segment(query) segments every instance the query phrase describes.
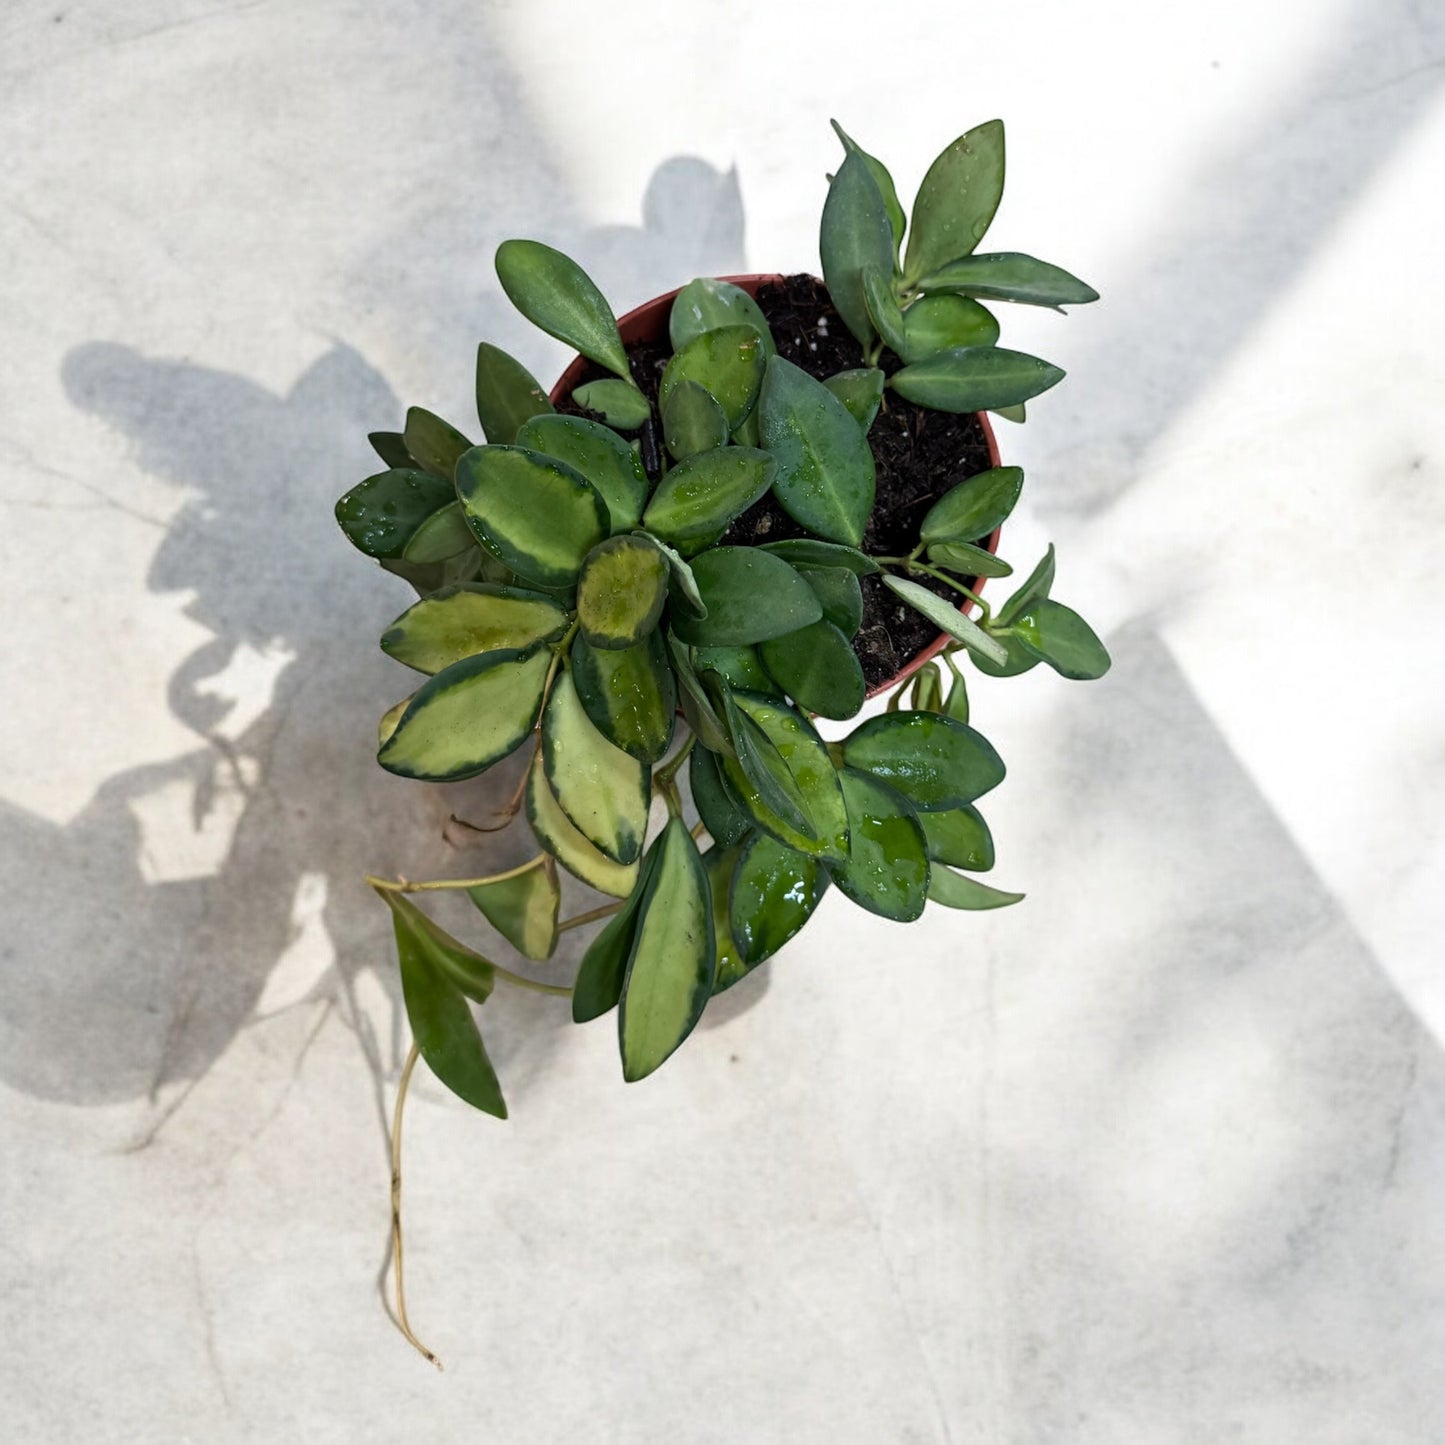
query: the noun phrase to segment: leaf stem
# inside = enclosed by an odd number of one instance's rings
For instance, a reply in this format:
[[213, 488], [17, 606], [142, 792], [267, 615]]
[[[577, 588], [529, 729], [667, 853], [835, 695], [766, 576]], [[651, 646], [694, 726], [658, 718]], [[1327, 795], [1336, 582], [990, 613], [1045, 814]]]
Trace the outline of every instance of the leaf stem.
[[573, 991], [571, 987], [544, 983], [515, 973], [499, 965], [491, 964], [492, 968], [497, 978], [520, 988], [552, 996], [571, 997]]
[[667, 790], [671, 788], [676, 775], [696, 744], [696, 735], [691, 732], [672, 759], [658, 768], [654, 774], [654, 782], [660, 789]]
[[376, 890], [406, 893], [479, 887], [512, 879], [544, 865], [549, 855], [540, 851], [535, 857], [524, 863], [498, 873], [482, 877], [416, 881], [406, 879], [386, 880], [373, 875], [367, 875], [365, 881]]
[[403, 1112], [412, 1074], [419, 1057], [419, 1045], [413, 1040], [401, 1073], [393, 1114], [391, 1134], [391, 1187], [390, 1192], [394, 1286], [396, 1301], [396, 1323], [403, 1336], [422, 1356], [439, 1370], [443, 1369], [441, 1360], [420, 1341], [410, 1326], [405, 1301], [401, 1206], [402, 1200], [402, 1134]]
[[580, 927], [613, 915], [623, 907], [622, 901], [600, 906], [560, 922], [556, 927], [559, 933]]
[[980, 609], [980, 623], [987, 628], [991, 620], [992, 608], [981, 596], [965, 585], [950, 577], [940, 570], [916, 560], [906, 562], [907, 570], [924, 573], [944, 583], [963, 595]]

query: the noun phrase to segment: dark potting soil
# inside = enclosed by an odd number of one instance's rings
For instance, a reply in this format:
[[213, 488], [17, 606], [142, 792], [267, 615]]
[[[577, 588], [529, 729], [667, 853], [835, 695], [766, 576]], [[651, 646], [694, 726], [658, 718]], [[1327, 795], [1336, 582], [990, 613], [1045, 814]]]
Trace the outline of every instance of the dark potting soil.
[[[906, 555], [916, 543], [920, 521], [938, 497], [965, 478], [987, 469], [990, 463], [982, 427], [973, 413], [959, 416], [922, 409], [885, 390], [883, 405], [868, 434], [876, 468], [876, 498], [861, 549], [874, 556]], [[861, 348], [835, 311], [821, 281], [806, 275], [795, 275], [761, 288], [757, 298], [781, 356], [820, 379], [865, 365]], [[937, 637], [937, 628], [897, 598], [876, 575], [861, 579], [864, 607], [863, 622], [852, 644], [870, 688], [887, 681]], [[627, 347], [633, 378], [654, 406], [654, 419], [643, 435], [643, 456], [652, 475], [661, 435], [655, 407], [662, 371], [672, 353], [666, 337], [657, 342]], [[721, 541], [726, 544], [755, 544], [807, 535], [769, 494], [734, 521]], [[957, 594], [942, 583], [921, 576], [918, 580], [941, 596], [957, 601]], [[580, 384], [607, 376], [603, 369], [589, 365]], [[591, 415], [568, 398], [557, 409], [574, 414]], [[890, 373], [902, 363], [886, 352], [881, 366]]]

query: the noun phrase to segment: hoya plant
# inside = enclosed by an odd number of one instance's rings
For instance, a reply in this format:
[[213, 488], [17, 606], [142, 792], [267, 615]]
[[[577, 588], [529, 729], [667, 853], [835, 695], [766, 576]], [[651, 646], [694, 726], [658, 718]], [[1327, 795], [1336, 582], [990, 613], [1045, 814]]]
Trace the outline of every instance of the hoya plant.
[[[1024, 404], [1062, 378], [1048, 361], [1001, 347], [991, 301], [1055, 307], [1097, 299], [1070, 273], [1022, 254], [977, 252], [1004, 190], [1004, 127], [993, 120], [958, 137], [930, 166], [907, 219], [887, 169], [836, 126], [845, 151], [821, 210], [821, 287], [805, 330], [779, 324], [784, 286], [699, 278], [676, 292], [659, 339], [627, 345], [606, 299], [576, 263], [537, 240], [506, 240], [495, 254], [501, 288], [527, 319], [580, 354], [555, 400], [519, 362], [487, 342], [479, 347], [475, 390], [482, 443], [419, 406], [408, 411], [403, 430], [370, 437], [386, 468], [346, 493], [335, 512], [352, 544], [413, 585], [420, 597], [382, 633], [381, 648], [421, 681], [380, 719], [378, 762], [392, 773], [434, 784], [472, 778], [523, 752], [522, 783], [495, 826], [524, 814], [538, 849], [527, 863], [481, 878], [368, 880], [391, 909], [413, 1044], [402, 1087], [419, 1055], [445, 1085], [480, 1110], [505, 1118], [505, 1102], [473, 1015], [500, 981], [566, 997], [579, 1025], [614, 1014], [624, 1079], [642, 1080], [664, 1063], [695, 1028], [709, 1001], [772, 957], [804, 928], [830, 886], [868, 913], [908, 923], [932, 904], [959, 910], [997, 909], [1023, 896], [985, 883], [995, 850], [978, 802], [1005, 777], [1000, 755], [972, 724], [963, 661], [990, 677], [1015, 676], [1043, 662], [1068, 679], [1099, 678], [1110, 660], [1088, 623], [1053, 596], [1053, 548], [996, 610], [979, 594], [983, 581], [1012, 575], [994, 548], [1025, 480], [1019, 467], [960, 464], [984, 410], [1022, 421]], [[542, 982], [497, 961], [496, 941], [465, 944], [440, 927], [415, 900], [433, 890], [463, 890], [497, 936], [527, 960], [548, 960], [565, 930], [595, 927], [570, 986]], [[871, 690], [860, 634], [913, 614], [918, 646], [893, 669], [886, 709], [854, 724]], [[562, 919], [559, 868], [609, 900]], [[916, 463], [925, 433], [943, 462]]]

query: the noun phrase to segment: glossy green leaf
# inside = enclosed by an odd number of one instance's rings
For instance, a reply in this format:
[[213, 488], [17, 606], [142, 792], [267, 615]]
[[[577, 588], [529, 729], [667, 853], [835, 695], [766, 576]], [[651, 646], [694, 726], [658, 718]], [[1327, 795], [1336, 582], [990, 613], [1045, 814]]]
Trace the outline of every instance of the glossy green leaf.
[[377, 745], [379, 750], [390, 739], [411, 701], [414, 694], [401, 700], [384, 713], [378, 723], [378, 732]]
[[759, 332], [751, 325], [733, 325], [705, 332], [686, 343], [668, 362], [661, 381], [658, 402], [665, 416], [672, 392], [685, 380], [695, 381], [714, 397], [724, 411], [730, 428], [736, 429], [752, 410], [757, 401], [768, 357]]
[[848, 152], [829, 186], [822, 213], [819, 246], [824, 280], [833, 303], [846, 325], [865, 349], [871, 344], [874, 335], [864, 294], [864, 269], [871, 265], [891, 279], [896, 251], [893, 231], [885, 200], [869, 167], [858, 151]]
[[994, 909], [1020, 902], [1026, 895], [997, 889], [978, 880], [954, 873], [945, 868], [936, 867], [932, 870], [928, 894], [929, 900], [951, 908], [976, 911]]
[[766, 451], [731, 445], [694, 455], [674, 466], [658, 484], [642, 520], [649, 531], [687, 554], [708, 544], [718, 536], [735, 517], [759, 500], [773, 484], [777, 463]]
[[[778, 750], [756, 722], [738, 707], [731, 690], [724, 690], [721, 695], [722, 711], [734, 749], [738, 775], [745, 781], [746, 791], [734, 784], [734, 790], [746, 806], [754, 796], [769, 815], [810, 843], [817, 842], [816, 829], [809, 817], [805, 800]], [[730, 776], [725, 764], [724, 777]]]
[[948, 349], [904, 367], [890, 378], [888, 384], [909, 402], [940, 411], [960, 413], [999, 408], [1028, 400], [1054, 386], [1065, 374], [1060, 368], [1031, 355], [993, 346], [974, 346]]
[[733, 749], [726, 725], [719, 715], [693, 664], [690, 649], [669, 630], [667, 643], [679, 689], [679, 700], [685, 719], [703, 747], [716, 753], [731, 754]]
[[1023, 469], [1016, 467], [997, 467], [977, 474], [954, 486], [931, 507], [921, 522], [919, 536], [925, 542], [967, 542], [987, 537], [1011, 514], [1018, 500], [1024, 480]]
[[978, 653], [970, 653], [972, 660], [977, 668], [987, 675], [1000, 678], [1021, 675], [1039, 664], [1040, 657], [1028, 648], [1018, 634], [1007, 631], [999, 631], [996, 618], [995, 629], [990, 635], [1004, 650], [1005, 657], [1001, 663]]
[[996, 407], [990, 409], [994, 414], [1015, 424], [1023, 424], [1026, 420], [1026, 407], [1023, 402], [1016, 405]]
[[423, 408], [413, 406], [407, 412], [403, 434], [404, 445], [416, 462], [427, 471], [450, 482], [453, 478], [457, 459], [473, 445], [464, 435], [441, 418]]
[[476, 775], [515, 750], [527, 738], [537, 720], [551, 658], [548, 648], [527, 651], [504, 649], [464, 658], [439, 671], [418, 690], [397, 726], [377, 755], [380, 766], [398, 775], [430, 781], [458, 780]]
[[742, 960], [751, 968], [777, 953], [808, 921], [826, 890], [828, 877], [818, 860], [792, 849], [761, 833], [745, 845], [732, 882], [729, 918], [730, 931]]
[[793, 519], [822, 539], [857, 547], [874, 502], [875, 480], [873, 457], [864, 433], [846, 407], [826, 386], [780, 356], [769, 360], [759, 403], [760, 432], [763, 445], [779, 463], [773, 489], [781, 505]]
[[440, 977], [478, 1005], [484, 1004], [494, 991], [497, 969], [492, 962], [454, 938], [400, 891], [386, 888], [375, 890], [391, 910], [395, 921], [403, 923], [412, 935], [424, 960]]
[[550, 413], [554, 410], [546, 391], [520, 363], [499, 348], [484, 342], [478, 346], [475, 388], [478, 417], [487, 441], [493, 444], [509, 445], [515, 443], [520, 428], [533, 417]]
[[780, 696], [778, 687], [763, 665], [756, 648], [749, 646], [730, 647], [703, 647], [695, 650], [695, 663], [699, 673], [711, 670], [717, 672], [733, 688]]
[[893, 252], [896, 257], [904, 235], [906, 220], [904, 211], [898, 197], [895, 184], [889, 172], [884, 164], [862, 149], [842, 128], [836, 120], [831, 120], [830, 124], [848, 152], [858, 154], [866, 165], [880, 193], [889, 219], [893, 242]]
[[1035, 602], [1048, 597], [1055, 577], [1056, 564], [1054, 547], [1050, 543], [1045, 554], [1029, 575], [998, 611], [997, 618], [999, 626], [1008, 626]]
[[815, 567], [800, 563], [797, 569], [813, 589], [823, 609], [824, 620], [833, 624], [848, 638], [853, 638], [861, 626], [863, 607], [861, 588], [857, 576], [845, 567]]
[[639, 867], [637, 883], [621, 908], [596, 935], [583, 955], [573, 986], [572, 1011], [574, 1022], [583, 1023], [604, 1015], [618, 1004], [635, 937], [640, 908], [646, 892], [649, 872], [658, 857], [656, 850], [650, 850]]
[[684, 379], [672, 388], [663, 410], [663, 427], [665, 444], [671, 456], [678, 461], [727, 445], [730, 434], [728, 420], [723, 408], [707, 389], [696, 381]]
[[496, 929], [524, 956], [538, 961], [550, 958], [556, 946], [560, 893], [554, 871], [549, 867], [537, 866], [515, 876], [465, 890], [471, 901]]
[[914, 675], [910, 692], [910, 704], [912, 709], [921, 711], [934, 712], [942, 712], [942, 696], [940, 672], [937, 664], [930, 661], [922, 666]]
[[732, 794], [726, 782], [718, 755], [703, 747], [694, 747], [689, 759], [689, 783], [694, 804], [709, 834], [719, 846], [728, 847], [739, 842], [752, 830], [752, 824]]
[[629, 530], [637, 525], [646, 501], [649, 484], [641, 462], [630, 446], [609, 427], [575, 416], [552, 415], [533, 418], [522, 427], [517, 436], [517, 445], [556, 458], [584, 477], [605, 502], [614, 534]]
[[1061, 268], [1020, 253], [994, 253], [961, 256], [921, 279], [917, 286], [925, 292], [951, 292], [968, 297], [1002, 300], [1049, 307], [1094, 302], [1099, 294], [1091, 287]]
[[341, 497], [335, 505], [335, 517], [351, 543], [360, 551], [375, 558], [400, 558], [408, 541], [425, 520], [456, 497], [450, 484], [421, 470], [394, 469], [368, 477]]
[[943, 657], [952, 679], [943, 708], [944, 715], [955, 721], [966, 724], [970, 721], [970, 710], [967, 686], [963, 675], [958, 669], [951, 656], [945, 652]]
[[870, 719], [859, 726], [843, 744], [843, 758], [847, 766], [870, 773], [905, 795], [915, 807], [924, 810], [949, 810], [972, 802], [999, 784], [1005, 776], [1004, 764], [985, 737], [973, 729], [936, 714], [904, 711]]
[[870, 263], [864, 267], [862, 274], [863, 290], [869, 318], [886, 346], [899, 356], [905, 356], [906, 344], [904, 317], [892, 285], [892, 268], [885, 269]]
[[749, 973], [752, 967], [744, 961], [731, 931], [730, 914], [732, 884], [741, 850], [738, 846], [714, 846], [702, 854], [702, 861], [709, 885], [714, 933], [716, 964], [712, 991], [714, 995], [723, 992]]
[[907, 362], [917, 362], [944, 349], [996, 345], [1000, 332], [998, 322], [987, 309], [977, 302], [963, 297], [944, 295], [925, 297], [913, 303], [902, 316], [903, 346], [897, 353]]
[[537, 241], [508, 239], [499, 246], [495, 260], [497, 275], [505, 292], [518, 310], [538, 327], [630, 383], [626, 353], [611, 308], [594, 283], [576, 263], [558, 251]]
[[607, 378], [584, 384], [574, 389], [572, 399], [577, 405], [601, 415], [608, 426], [623, 431], [636, 431], [642, 428], [652, 415], [651, 405], [645, 396], [630, 382]]
[[1003, 192], [1005, 168], [1004, 128], [1001, 121], [992, 120], [968, 131], [949, 145], [929, 167], [915, 199], [904, 266], [905, 279], [911, 284], [959, 257], [972, 253], [990, 225]]
[[881, 570], [875, 561], [854, 547], [808, 538], [798, 538], [763, 544], [763, 550], [782, 558], [793, 566], [843, 567], [860, 577], [870, 575]]
[[1013, 570], [1009, 563], [982, 547], [968, 541], [932, 543], [927, 550], [927, 559], [930, 563], [963, 577], [999, 578], [1011, 575]]
[[881, 405], [885, 380], [884, 374], [879, 368], [859, 368], [838, 373], [824, 380], [823, 385], [839, 399], [866, 435], [872, 426]]
[[392, 469], [409, 470], [415, 467], [416, 463], [407, 450], [401, 432], [376, 431], [368, 434], [368, 439], [374, 450], [387, 467]]
[[674, 607], [686, 614], [698, 617], [706, 617], [707, 610], [697, 586], [695, 577], [691, 567], [678, 552], [656, 537], [650, 538], [663, 554], [670, 568], [670, 594]]
[[1039, 599], [1011, 624], [1024, 645], [1065, 678], [1076, 680], [1094, 680], [1106, 674], [1112, 664], [1107, 650], [1087, 622], [1074, 610], [1051, 599]]
[[979, 811], [970, 804], [958, 809], [922, 812], [919, 816], [927, 841], [930, 858], [938, 863], [980, 872], [990, 870], [995, 862], [994, 845], [990, 830]]
[[684, 286], [677, 294], [670, 313], [669, 334], [673, 351], [677, 352], [703, 333], [739, 324], [750, 325], [762, 336], [765, 355], [771, 356], [776, 350], [767, 321], [753, 297], [734, 283], [708, 278], [699, 278]]
[[674, 731], [678, 692], [660, 631], [655, 630], [634, 647], [617, 650], [595, 649], [581, 636], [573, 641], [570, 657], [573, 680], [582, 705], [592, 723], [611, 743], [646, 764], [656, 763], [665, 755]]
[[559, 637], [567, 627], [567, 614], [556, 602], [538, 593], [497, 585], [476, 583], [443, 590], [422, 599], [401, 615], [382, 636], [379, 644], [389, 656], [423, 673], [433, 674], [466, 657], [505, 649], [524, 650]]
[[667, 598], [670, 569], [664, 556], [652, 541], [641, 534], [615, 536], [593, 548], [584, 561], [577, 582], [577, 618], [582, 635], [597, 649], [631, 649], [656, 627]]
[[445, 588], [465, 584], [483, 574], [489, 567], [498, 569], [510, 578], [510, 572], [488, 554], [478, 545], [468, 551], [439, 562], [415, 563], [400, 557], [379, 559], [381, 569], [401, 578], [412, 586], [421, 598]]
[[821, 605], [805, 579], [782, 559], [758, 547], [716, 547], [692, 560], [692, 572], [707, 614], [703, 619], [676, 612], [671, 621], [679, 639], [699, 645], [733, 646], [757, 643], [804, 626], [822, 617]]
[[904, 797], [869, 774], [846, 768], [839, 774], [852, 838], [849, 858], [830, 862], [828, 866], [834, 882], [849, 900], [880, 917], [902, 922], [915, 920], [925, 909], [930, 868], [926, 840], [915, 811]]
[[418, 564], [442, 562], [476, 547], [477, 543], [467, 523], [459, 502], [453, 501], [434, 512], [419, 525], [403, 549], [403, 557], [406, 561]]
[[625, 866], [641, 856], [650, 798], [650, 774], [638, 760], [614, 745], [592, 724], [579, 698], [569, 669], [555, 679], [542, 722], [542, 751], [547, 781], [559, 805], [578, 830], [607, 857]]
[[716, 961], [710, 889], [697, 847], [680, 817], [673, 817], [653, 846], [659, 856], [651, 863], [619, 1002], [619, 1039], [625, 1079], [631, 1083], [652, 1073], [673, 1053], [699, 1020], [712, 990]]
[[970, 652], [996, 664], [1002, 664], [1007, 656], [1003, 644], [987, 633], [954, 605], [917, 582], [887, 574], [883, 579], [886, 586], [945, 633], [966, 646]]
[[608, 858], [590, 843], [564, 813], [547, 783], [540, 750], [529, 772], [525, 798], [527, 817], [539, 844], [580, 880], [601, 892], [617, 897], [629, 897], [637, 881], [638, 863], [622, 865]]
[[561, 587], [572, 583], [588, 551], [611, 532], [607, 509], [600, 494], [575, 469], [551, 457], [518, 446], [479, 446], [464, 454], [457, 467], [457, 490], [473, 530], [490, 552], [525, 579], [539, 585]]
[[846, 635], [832, 622], [822, 619], [804, 628], [760, 644], [759, 652], [770, 675], [796, 704], [817, 715], [832, 719], [849, 719], [861, 709], [867, 691], [863, 672]]

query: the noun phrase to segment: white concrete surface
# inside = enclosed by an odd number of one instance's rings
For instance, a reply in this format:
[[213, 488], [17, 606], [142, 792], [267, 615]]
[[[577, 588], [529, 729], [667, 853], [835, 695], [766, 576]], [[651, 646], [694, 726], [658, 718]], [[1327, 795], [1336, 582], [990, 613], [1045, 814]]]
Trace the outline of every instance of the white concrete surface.
[[[1445, 12], [1423, 0], [869, 6], [482, 3], [11, 0], [0, 15], [0, 578], [8, 621], [0, 728], [0, 861], [6, 888], [0, 1000], [0, 1421], [13, 1441], [1078, 1442], [1082, 1445], [1437, 1445], [1445, 1436], [1445, 985], [1441, 957], [1441, 395]], [[1108, 631], [1117, 669], [1094, 688], [1039, 675], [974, 689], [977, 714], [1013, 767], [993, 807], [1002, 880], [1031, 894], [1012, 912], [890, 928], [831, 898], [807, 938], [748, 984], [657, 1078], [625, 1089], [607, 1026], [575, 1031], [549, 1001], [497, 997], [484, 1020], [514, 1116], [496, 1126], [420, 1078], [408, 1129], [410, 1294], [415, 1322], [449, 1367], [436, 1376], [393, 1333], [375, 1287], [387, 1240], [383, 1109], [404, 1045], [385, 918], [358, 881], [365, 870], [454, 866], [437, 835], [449, 801], [379, 773], [368, 741], [399, 680], [369, 642], [406, 595], [345, 548], [330, 502], [369, 466], [365, 435], [415, 401], [466, 419], [473, 344], [486, 335], [550, 374], [561, 355], [510, 315], [489, 268], [496, 240], [532, 233], [572, 250], [624, 307], [706, 270], [811, 268], [833, 113], [911, 183], [957, 130], [997, 113], [1008, 121], [1013, 178], [992, 240], [1054, 258], [1098, 284], [1105, 301], [1070, 317], [1009, 315], [1006, 335], [1073, 373], [1003, 445], [1031, 474], [1009, 552], [1060, 543], [1060, 589]], [[520, 838], [468, 856], [510, 861]]]

